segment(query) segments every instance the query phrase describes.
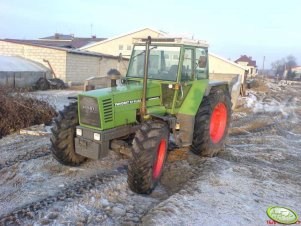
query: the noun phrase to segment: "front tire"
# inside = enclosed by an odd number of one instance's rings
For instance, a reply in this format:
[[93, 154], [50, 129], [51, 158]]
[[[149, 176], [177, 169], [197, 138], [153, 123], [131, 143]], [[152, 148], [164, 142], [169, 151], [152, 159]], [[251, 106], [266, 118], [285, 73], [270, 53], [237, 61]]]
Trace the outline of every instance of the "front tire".
[[166, 160], [168, 147], [169, 133], [169, 129], [167, 124], [161, 121], [148, 121], [143, 123], [140, 129], [136, 133], [133, 141], [132, 148], [132, 158], [129, 163], [128, 172], [128, 184], [131, 190], [137, 193], [142, 194], [147, 194], [151, 193], [158, 183], [162, 175], [163, 168]]
[[229, 93], [221, 89], [216, 88], [212, 88], [209, 95], [204, 97], [195, 118], [195, 124], [192, 144], [190, 148], [192, 152], [198, 155], [209, 157], [215, 156], [218, 152], [224, 148], [224, 144], [228, 131], [229, 126], [231, 119], [231, 99]]
[[79, 124], [77, 110], [77, 102], [69, 104], [71, 105], [65, 106], [63, 111], [60, 111], [58, 117], [54, 121], [54, 125], [52, 129], [52, 135], [50, 139], [52, 144], [51, 149], [53, 155], [56, 160], [65, 165], [72, 166], [77, 166], [84, 162], [86, 158], [82, 156], [75, 153], [75, 146], [74, 142], [76, 126]]

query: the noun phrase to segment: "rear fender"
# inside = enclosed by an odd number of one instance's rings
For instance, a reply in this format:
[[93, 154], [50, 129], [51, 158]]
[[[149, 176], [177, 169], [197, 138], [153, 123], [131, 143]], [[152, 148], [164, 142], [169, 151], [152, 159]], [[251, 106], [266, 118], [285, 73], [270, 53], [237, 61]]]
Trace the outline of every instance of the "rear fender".
[[222, 89], [224, 92], [228, 92], [230, 94], [229, 86], [227, 82], [217, 82], [213, 81], [215, 82], [210, 82], [207, 88], [206, 87], [205, 95], [203, 96], [207, 96], [209, 95], [211, 90], [214, 86], [214, 88]]
[[[187, 114], [179, 112], [176, 116], [177, 118], [178, 123], [180, 124], [180, 128], [178, 136], [179, 136], [179, 140], [181, 141], [181, 145], [179, 146], [190, 146], [192, 143], [194, 130], [195, 116], [198, 110], [201, 103], [201, 102], [200, 102], [195, 110], [193, 115], [191, 114]], [[210, 82], [206, 89], [205, 90], [202, 96], [200, 96], [202, 101], [203, 97], [209, 95], [212, 88], [222, 89], [224, 92], [228, 92], [229, 94], [229, 87], [227, 82]]]

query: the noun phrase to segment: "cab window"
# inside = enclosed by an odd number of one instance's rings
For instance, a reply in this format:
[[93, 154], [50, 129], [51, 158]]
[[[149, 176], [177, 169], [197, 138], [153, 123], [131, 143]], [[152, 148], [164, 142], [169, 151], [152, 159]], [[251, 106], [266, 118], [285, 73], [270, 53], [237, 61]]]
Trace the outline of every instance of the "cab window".
[[191, 49], [185, 49], [184, 53], [184, 57], [183, 62], [181, 76], [181, 81], [192, 81], [193, 79], [193, 50]]
[[204, 79], [208, 78], [208, 72], [207, 74], [208, 68], [208, 55], [206, 49], [202, 48], [196, 48], [196, 56], [195, 61], [196, 59], [195, 66], [195, 71], [196, 77], [199, 81], [199, 79]]

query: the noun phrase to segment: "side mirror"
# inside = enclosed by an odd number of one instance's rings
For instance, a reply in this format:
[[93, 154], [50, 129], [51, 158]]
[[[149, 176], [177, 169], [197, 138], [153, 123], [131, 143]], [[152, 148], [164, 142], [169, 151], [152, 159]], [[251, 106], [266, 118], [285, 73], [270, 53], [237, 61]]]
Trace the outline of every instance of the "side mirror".
[[198, 62], [198, 67], [201, 68], [205, 68], [207, 64], [207, 57], [205, 56], [200, 56]]

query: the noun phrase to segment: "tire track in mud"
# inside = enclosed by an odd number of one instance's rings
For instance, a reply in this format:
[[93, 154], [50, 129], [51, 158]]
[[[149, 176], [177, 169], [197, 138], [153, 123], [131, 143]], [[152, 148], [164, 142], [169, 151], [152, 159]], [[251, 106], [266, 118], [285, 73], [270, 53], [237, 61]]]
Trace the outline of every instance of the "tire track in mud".
[[[256, 171], [256, 167], [261, 169], [273, 171], [277, 175], [281, 172], [287, 175], [283, 179], [291, 178], [299, 184], [300, 178], [299, 172], [301, 169], [299, 166], [300, 156], [298, 153], [300, 149], [300, 141], [301, 134], [290, 132], [294, 127], [299, 127], [301, 122], [296, 112], [301, 107], [298, 96], [292, 94], [292, 90], [288, 87], [278, 92], [272, 91], [268, 93], [257, 93], [256, 97], [260, 104], [264, 106], [272, 105], [273, 109], [271, 110], [263, 108], [256, 112], [256, 109], [251, 113], [245, 117], [238, 118], [233, 124], [232, 131], [230, 131], [228, 141], [226, 145], [228, 150], [219, 154], [218, 158], [235, 163], [242, 164]], [[240, 155], [241, 150], [247, 154]], [[287, 149], [291, 150], [288, 154]]]
[[55, 194], [34, 202], [30, 203], [18, 208], [11, 212], [0, 216], [0, 226], [13, 225], [23, 225], [25, 220], [33, 220], [37, 216], [39, 212], [46, 209], [57, 202], [68, 201], [78, 198], [82, 197], [86, 192], [111, 180], [114, 180], [116, 176], [121, 176], [126, 174], [126, 167], [124, 166], [110, 173], [103, 173], [94, 175], [88, 178], [74, 183], [75, 184], [70, 184], [65, 188]]
[[44, 145], [41, 147], [39, 147], [35, 149], [30, 149], [29, 152], [23, 153], [25, 154], [18, 155], [13, 159], [6, 160], [4, 163], [0, 164], [0, 170], [4, 169], [5, 168], [10, 167], [18, 163], [20, 163], [31, 160], [39, 158], [50, 155], [51, 153], [49, 149], [50, 149], [50, 145]]
[[[111, 203], [110, 211], [105, 208], [95, 209], [95, 212], [100, 211], [98, 214], [100, 218], [103, 217], [105, 222], [100, 222], [106, 224], [140, 224], [143, 217], [155, 206], [181, 190], [191, 179], [198, 177], [198, 172], [202, 167], [207, 158], [199, 158], [190, 152], [190, 160], [185, 159], [182, 161], [177, 160], [176, 163], [170, 163], [166, 172], [164, 182], [162, 182], [159, 189], [149, 196], [138, 195], [130, 191], [124, 183], [126, 183], [126, 166], [119, 167], [110, 173], [105, 173], [96, 175], [73, 184], [68, 183], [67, 187], [53, 195], [32, 203], [28, 204], [0, 217], [0, 225], [9, 225], [38, 223], [42, 223], [41, 215], [48, 215], [49, 211], [58, 204], [63, 205], [66, 212], [71, 206], [80, 204], [89, 208], [94, 208], [83, 201], [96, 195], [107, 198], [109, 197], [111, 192], [118, 194]], [[112, 213], [114, 208], [122, 205], [127, 214], [122, 217], [116, 216]], [[175, 172], [180, 175], [184, 171], [187, 177], [179, 179], [175, 185], [172, 181]], [[59, 213], [58, 222], [67, 222], [66, 217]], [[97, 217], [91, 214], [93, 224], [98, 224]], [[80, 218], [76, 214], [72, 214], [76, 223]], [[128, 208], [128, 206], [135, 206], [134, 209]], [[49, 219], [50, 223], [53, 220]], [[107, 187], [111, 182], [112, 184]], [[125, 192], [126, 196], [123, 195]]]
[[39, 137], [41, 136], [23, 135], [15, 134], [10, 137], [4, 138], [4, 142], [0, 146], [1, 157], [0, 164], [0, 170], [10, 167], [16, 164], [43, 157], [51, 154], [50, 149], [49, 151], [50, 146], [49, 137], [45, 136]]
[[[247, 117], [242, 117], [232, 121], [232, 127], [231, 125], [233, 131], [229, 133], [229, 137], [245, 135], [251, 134], [258, 135], [262, 135], [267, 132], [274, 130], [279, 131], [279, 125], [283, 124], [288, 120], [295, 116], [294, 110], [288, 109], [292, 107], [296, 109], [297, 98], [290, 94], [286, 96], [286, 90], [282, 90], [283, 93], [279, 93], [272, 91], [268, 93], [258, 93], [254, 94], [253, 91], [251, 94], [256, 97], [258, 103], [263, 106], [267, 106], [271, 105], [274, 109], [270, 111], [264, 107], [258, 111], [246, 116]], [[287, 112], [283, 112], [283, 108], [290, 110]], [[260, 126], [256, 126], [257, 123]]]

